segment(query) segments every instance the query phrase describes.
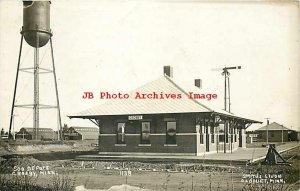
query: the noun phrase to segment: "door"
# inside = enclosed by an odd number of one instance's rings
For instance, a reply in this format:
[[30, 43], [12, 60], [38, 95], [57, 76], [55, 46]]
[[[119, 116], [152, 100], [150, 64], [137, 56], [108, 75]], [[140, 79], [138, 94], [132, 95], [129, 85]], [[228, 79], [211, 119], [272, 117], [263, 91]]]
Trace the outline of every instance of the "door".
[[242, 147], [242, 129], [239, 129], [239, 147]]

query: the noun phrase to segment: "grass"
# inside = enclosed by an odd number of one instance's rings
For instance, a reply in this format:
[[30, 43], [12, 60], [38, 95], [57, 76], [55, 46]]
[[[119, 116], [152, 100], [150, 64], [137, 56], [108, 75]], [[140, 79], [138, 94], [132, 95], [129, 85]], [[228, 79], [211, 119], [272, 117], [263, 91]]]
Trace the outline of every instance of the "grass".
[[[6, 166], [0, 166], [0, 190], [19, 191], [37, 191], [72, 191], [77, 186], [82, 185], [86, 188], [91, 189], [107, 189], [114, 185], [128, 184], [134, 186], [159, 191], [202, 191], [220, 191], [224, 190], [228, 191], [237, 190], [255, 190], [259, 191], [266, 190], [271, 191], [280, 190], [293, 191], [299, 189], [299, 184], [295, 183], [299, 180], [299, 175], [300, 153], [298, 148], [284, 154], [291, 164], [290, 166], [263, 166], [259, 165], [247, 166], [231, 166], [219, 168], [212, 166], [206, 167], [199, 164], [155, 163], [141, 163], [129, 162], [125, 163], [119, 162], [96, 162], [62, 161], [50, 161], [44, 162], [59, 174], [58, 176], [39, 176], [34, 178], [23, 176], [14, 176], [7, 170], [12, 168], [16, 164], [2, 163]], [[244, 173], [276, 174], [281, 173], [285, 178], [286, 184], [250, 184], [240, 182]], [[122, 168], [123, 167], [130, 167], [132, 176], [120, 176], [120, 171], [114, 167]], [[25, 161], [37, 163], [35, 160], [24, 159], [23, 164]], [[180, 165], [186, 168], [181, 173]], [[143, 170], [138, 170], [138, 167], [142, 167]], [[150, 171], [154, 168], [158, 171]], [[107, 170], [108, 166], [113, 167]], [[177, 172], [173, 171], [177, 168]], [[10, 164], [12, 167], [8, 168]]]

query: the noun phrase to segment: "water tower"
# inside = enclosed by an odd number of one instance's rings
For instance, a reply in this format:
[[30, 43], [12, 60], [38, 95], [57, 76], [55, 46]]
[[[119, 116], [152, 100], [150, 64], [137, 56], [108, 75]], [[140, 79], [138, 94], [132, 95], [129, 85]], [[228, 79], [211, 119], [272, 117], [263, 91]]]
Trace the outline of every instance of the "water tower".
[[[16, 77], [14, 89], [13, 99], [10, 119], [9, 136], [12, 137], [11, 133], [14, 113], [16, 107], [33, 108], [33, 123], [34, 135], [33, 139], [37, 140], [39, 131], [39, 109], [57, 109], [58, 117], [58, 139], [60, 139], [61, 121], [60, 109], [59, 102], [57, 84], [54, 61], [52, 39], [53, 34], [50, 28], [50, 9], [51, 1], [23, 1], [23, 24], [21, 32], [21, 38]], [[30, 104], [16, 105], [16, 94], [18, 86], [18, 79], [20, 71], [28, 72], [33, 74], [34, 81], [33, 88], [33, 103]], [[56, 105], [50, 105], [40, 104], [39, 100], [39, 86], [40, 88], [39, 79], [40, 75], [45, 73], [52, 73], [54, 81], [55, 89], [56, 101]], [[22, 52], [23, 38], [34, 50], [33, 67], [25, 68], [20, 68], [20, 63]], [[40, 67], [39, 49], [47, 44], [50, 41], [51, 54], [52, 68], [50, 69]]]

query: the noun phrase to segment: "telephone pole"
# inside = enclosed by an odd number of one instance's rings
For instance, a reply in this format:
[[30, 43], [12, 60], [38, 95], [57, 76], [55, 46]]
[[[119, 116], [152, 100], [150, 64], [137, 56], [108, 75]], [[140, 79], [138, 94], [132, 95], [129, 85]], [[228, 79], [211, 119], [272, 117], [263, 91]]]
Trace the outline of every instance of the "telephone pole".
[[[217, 70], [222, 70], [224, 71], [220, 74], [224, 75], [224, 110], [227, 111], [227, 104], [228, 106], [228, 112], [231, 112], [230, 92], [230, 82], [229, 78], [230, 74], [228, 70], [239, 69], [241, 69], [241, 66], [235, 66], [231, 67], [227, 67], [216, 69]], [[224, 153], [226, 153], [226, 144], [227, 140], [230, 145], [231, 145], [232, 134], [230, 137], [230, 140], [228, 140], [228, 131], [231, 132], [232, 132], [232, 128], [231, 123], [230, 121], [225, 120], [224, 127]], [[228, 90], [228, 94], [227, 96], [227, 92]], [[227, 101], [228, 99], [228, 103]]]
[[[241, 66], [235, 66], [233, 67], [226, 67], [222, 68], [223, 72], [220, 74], [224, 75], [224, 110], [227, 111], [227, 104], [228, 106], [228, 112], [231, 112], [231, 108], [230, 95], [230, 77], [229, 79], [230, 74], [228, 70], [237, 69], [241, 69]], [[228, 94], [227, 96], [227, 92], [228, 90]], [[228, 104], [227, 102], [228, 99]]]
[[267, 121], [266, 132], [266, 139], [268, 145], [268, 133], [269, 119], [271, 118], [268, 117], [264, 119], [268, 120]]

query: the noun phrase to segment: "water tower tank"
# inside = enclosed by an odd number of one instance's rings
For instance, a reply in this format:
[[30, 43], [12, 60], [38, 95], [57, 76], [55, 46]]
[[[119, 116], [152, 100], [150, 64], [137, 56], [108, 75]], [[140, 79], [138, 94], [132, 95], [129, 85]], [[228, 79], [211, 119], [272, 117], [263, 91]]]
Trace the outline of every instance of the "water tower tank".
[[38, 48], [43, 46], [46, 45], [52, 35], [50, 27], [50, 1], [23, 1], [23, 25], [21, 34], [22, 33], [23, 34], [26, 41], [30, 46]]

